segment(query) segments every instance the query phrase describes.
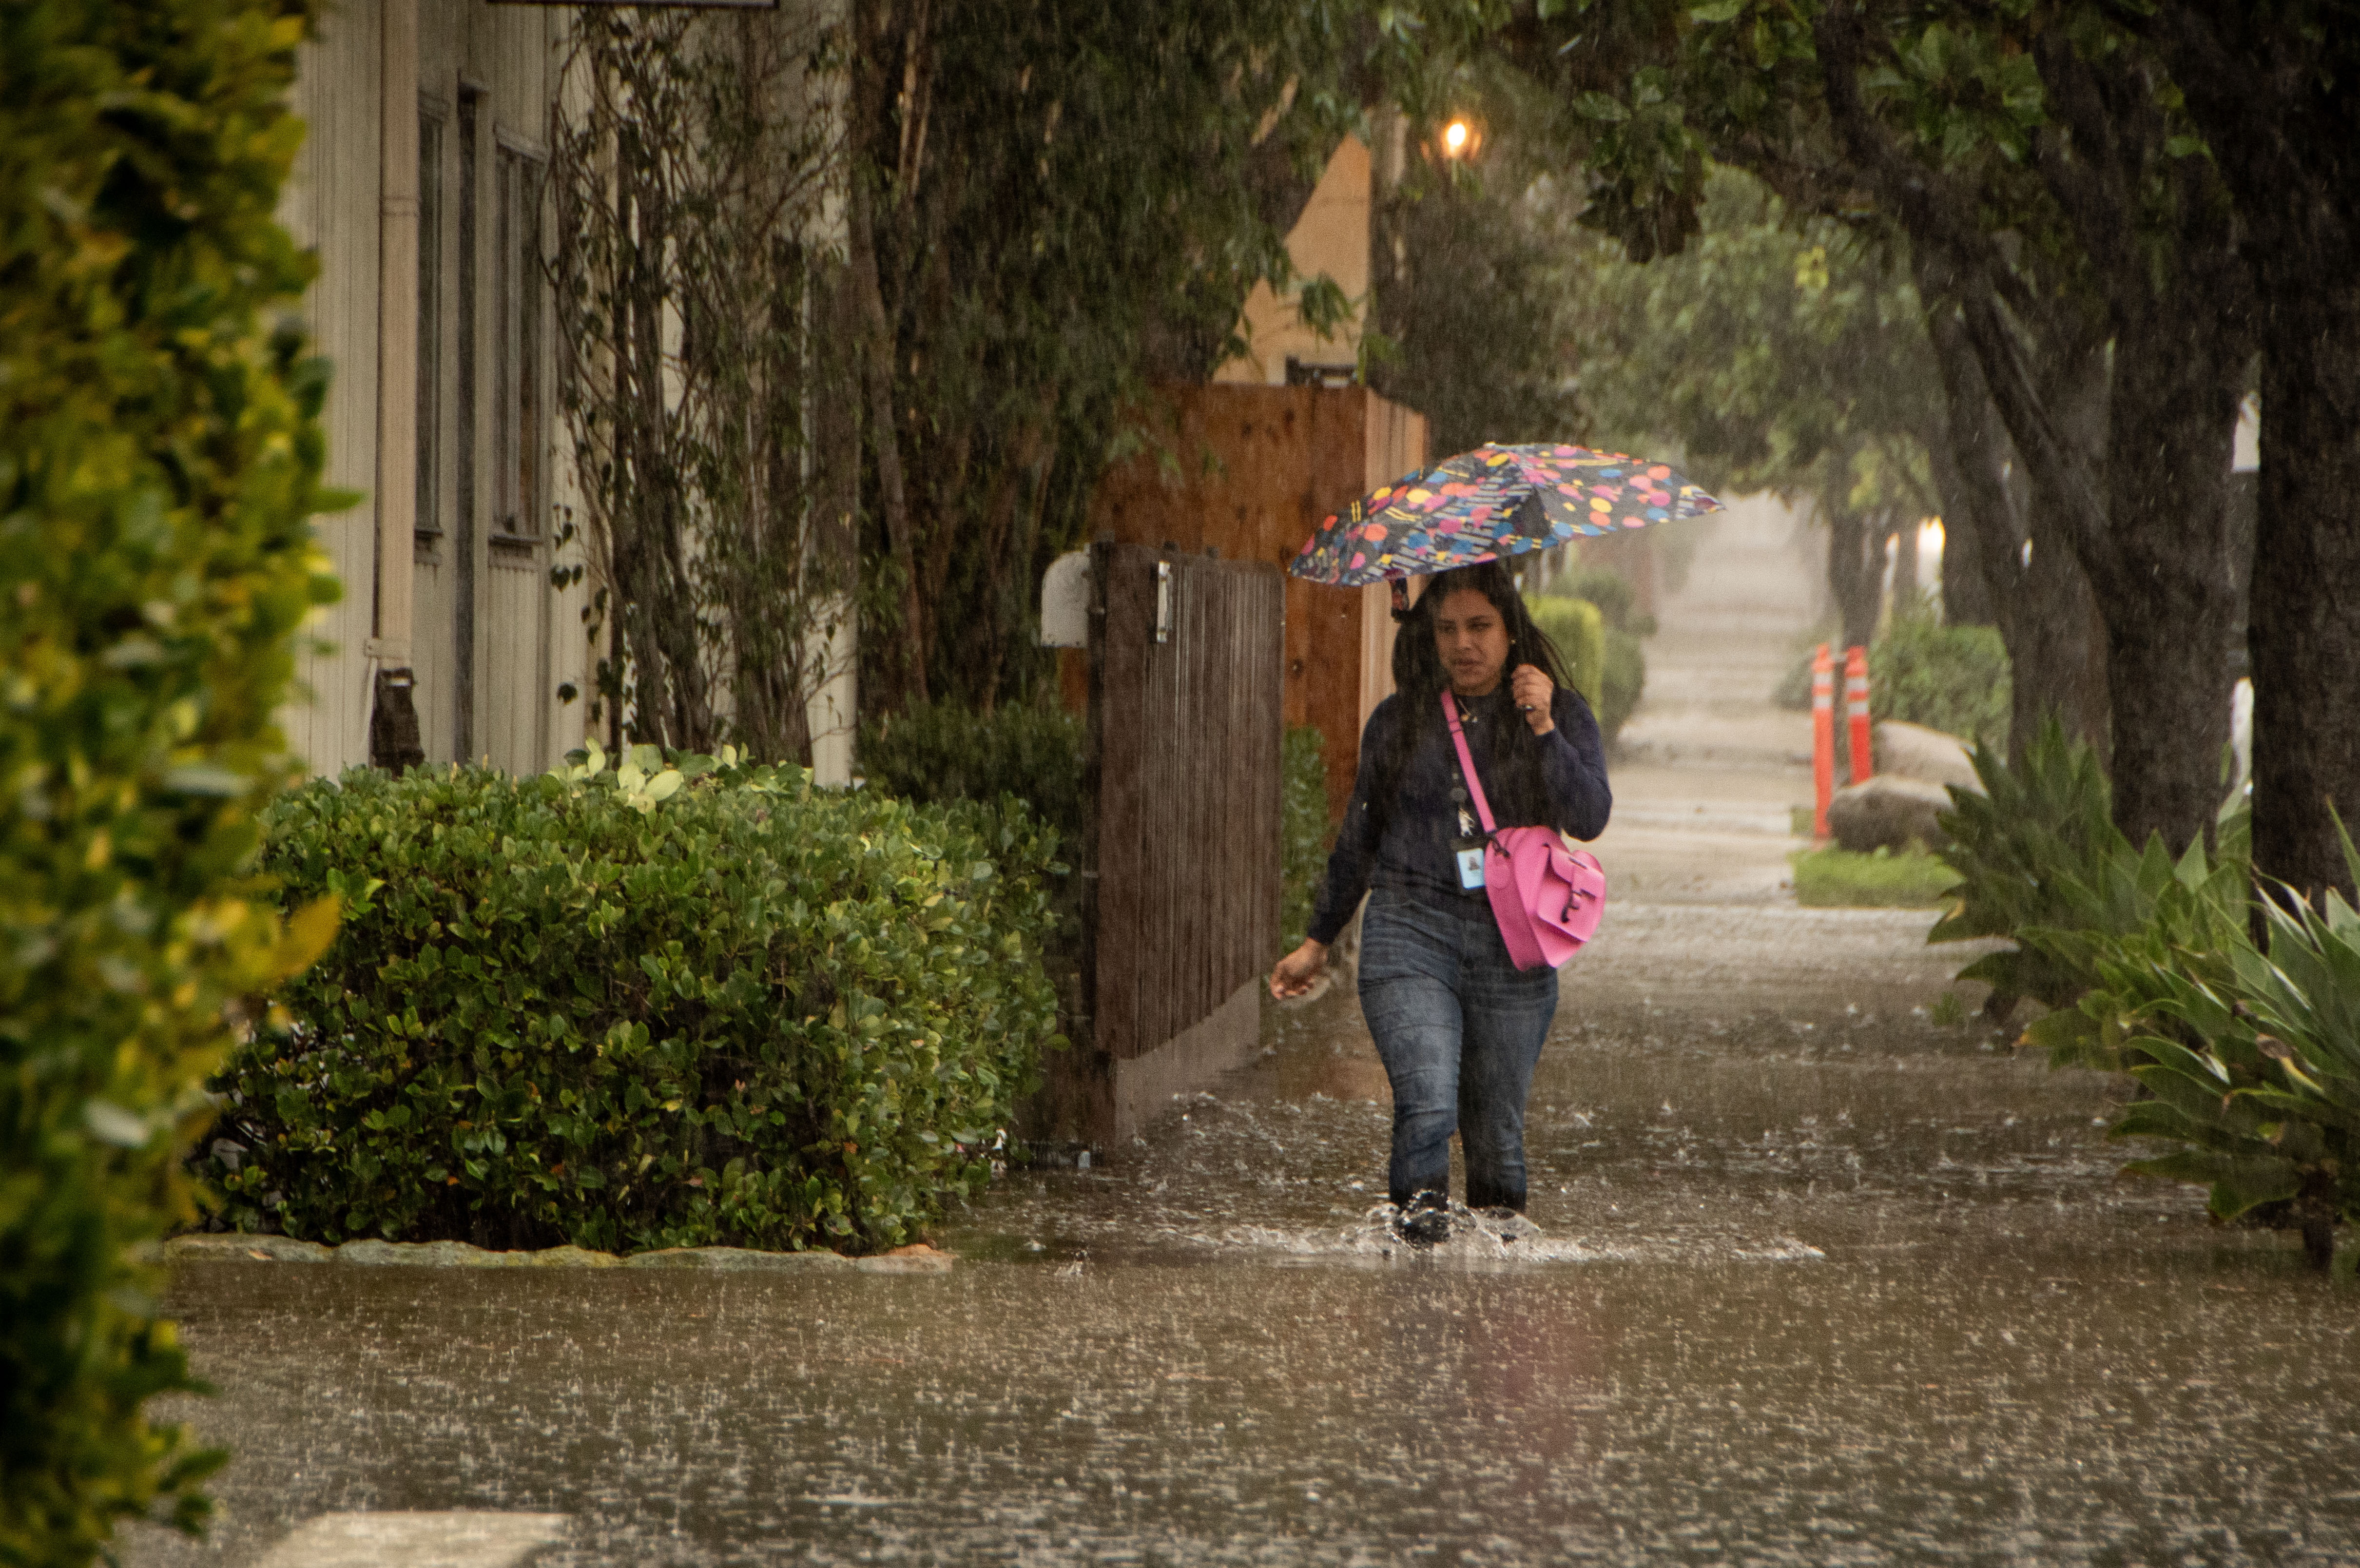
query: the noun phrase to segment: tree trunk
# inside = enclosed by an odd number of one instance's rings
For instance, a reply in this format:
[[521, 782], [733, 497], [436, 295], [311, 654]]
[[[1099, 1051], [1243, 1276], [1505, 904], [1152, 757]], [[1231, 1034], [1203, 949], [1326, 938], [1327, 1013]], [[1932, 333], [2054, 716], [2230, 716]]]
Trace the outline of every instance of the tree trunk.
[[1874, 637], [1879, 607], [1885, 540], [1884, 513], [1863, 514], [1841, 504], [1827, 506], [1830, 539], [1826, 570], [1829, 587], [1841, 623], [1841, 645], [1836, 652], [1840, 662], [1844, 648], [1868, 645]]
[[2027, 508], [2027, 536], [2015, 561], [2016, 592], [2021, 618], [2020, 647], [2036, 678], [2017, 681], [2012, 694], [2010, 751], [2012, 764], [2019, 764], [2041, 724], [2054, 715], [2069, 737], [2090, 743], [2103, 768], [2111, 766], [2110, 672], [2103, 621], [2092, 584], [2068, 543], [2069, 525], [2056, 514], [2060, 510], [2034, 490]]
[[[2103, 650], [2093, 596], [2058, 518], [2038, 507], [1985, 388], [1981, 369], [1954, 306], [1921, 280], [1929, 332], [1944, 389], [1950, 440], [1936, 464], [1956, 523], [1950, 540], [1969, 539], [1986, 602], [2009, 655], [2012, 677], [2009, 760], [2018, 764], [2042, 723], [2053, 714], [2070, 735], [2105, 750], [2107, 702]], [[1946, 542], [1945, 581], [1951, 575]]]
[[2115, 821], [2134, 845], [2158, 832], [2174, 854], [2210, 832], [2225, 787], [2222, 759], [2229, 739], [2231, 676], [2224, 659], [2235, 605], [2226, 543], [2229, 472], [2244, 352], [2241, 342], [2223, 344], [2217, 322], [2168, 297], [2116, 339], [2107, 470], [2108, 505], [2114, 543], [2138, 602], [2116, 605], [2107, 620]]
[[[1957, 448], [1956, 421], [1946, 421], [1947, 428], [1930, 433], [1928, 453], [1937, 489], [1941, 495], [1943, 534], [1939, 588], [1944, 623], [1956, 626], [1998, 626], [1986, 565], [1985, 525], [1978, 514]], [[2003, 549], [2014, 546], [2013, 531], [2003, 517], [1998, 529], [2009, 536], [2002, 540]]]
[[898, 584], [900, 658], [883, 663], [900, 679], [904, 701], [927, 702], [927, 654], [911, 518], [895, 409], [894, 378], [895, 334], [880, 286], [875, 206], [868, 161], [880, 148], [886, 101], [877, 35], [884, 19], [875, 0], [855, 0], [853, 83], [854, 167], [851, 170], [847, 243], [850, 279], [862, 327], [862, 370], [880, 509]]
[[2348, 28], [2309, 27], [2308, 7], [2264, 13], [2223, 0], [2165, 0], [2136, 23], [2162, 51], [2234, 193], [2256, 271], [2262, 372], [2261, 460], [2247, 635], [2255, 690], [2253, 850], [2256, 871], [2312, 898], [2332, 886], [2353, 893], [2337, 814], [2360, 815], [2360, 287], [2351, 265], [2360, 243], [2360, 195], [2350, 173], [2360, 155], [2360, 132], [2350, 105], [2354, 46]]
[[[2029, 635], [2042, 649], [2041, 660], [2060, 685], [2051, 699], [2068, 733], [2089, 742], [2103, 769], [2114, 768], [2113, 691], [2117, 675], [2108, 657], [2106, 606], [2084, 543], [2086, 499], [2072, 487], [2044, 487], [2037, 474], [2010, 468], [2011, 478], [2023, 501], [2030, 558], [2018, 557]], [[2101, 334], [2092, 333], [2053, 346], [2035, 370], [2031, 385], [2075, 471], [2087, 473], [2103, 452], [2111, 419], [2108, 355]]]
[[2158, 833], [2175, 854], [2211, 831], [2222, 792], [2230, 682], [2223, 660], [2236, 601], [2227, 553], [2229, 477], [2237, 403], [2250, 351], [2250, 278], [2234, 250], [2226, 192], [2210, 159], [2171, 157], [2173, 125], [2157, 104], [2168, 80], [2152, 49], [2125, 47], [2100, 66], [2060, 28], [2046, 29], [2034, 41], [2049, 120], [2036, 138], [2034, 164], [2079, 241], [2103, 297], [2114, 356], [2103, 433], [2104, 538], [2076, 538], [2107, 614], [2115, 823], [2136, 845]]
[[1892, 539], [1893, 573], [1891, 600], [1896, 615], [1913, 613], [1918, 608], [1921, 595], [1919, 553], [1919, 521], [1913, 516], [1903, 516]]
[[2255, 689], [2254, 859], [2256, 870], [2314, 899], [2330, 886], [2355, 894], [2339, 830], [2360, 821], [2360, 287], [2352, 280], [2349, 252], [2334, 262], [2314, 253], [2269, 263], [2263, 375], [2260, 488], [2248, 638]]

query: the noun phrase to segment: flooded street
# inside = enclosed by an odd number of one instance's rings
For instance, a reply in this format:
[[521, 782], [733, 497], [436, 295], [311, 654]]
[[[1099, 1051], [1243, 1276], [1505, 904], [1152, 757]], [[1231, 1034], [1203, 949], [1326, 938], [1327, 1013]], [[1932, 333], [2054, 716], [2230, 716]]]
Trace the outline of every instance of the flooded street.
[[1798, 910], [1783, 888], [1789, 806], [1808, 800], [1808, 720], [1765, 700], [1808, 617], [1808, 573], [1781, 511], [1743, 505], [1710, 530], [1650, 650], [1650, 692], [1615, 770], [1616, 822], [1599, 846], [1614, 891], [1601, 938], [1570, 965], [1532, 1097], [1530, 1223], [1472, 1226], [1432, 1254], [1400, 1251], [1370, 1212], [1383, 1196], [1386, 1085], [1348, 986], [1266, 1016], [1261, 1059], [1084, 1170], [1016, 1172], [944, 1232], [956, 1270], [932, 1277], [206, 1264], [183, 1268], [170, 1303], [218, 1399], [179, 1407], [236, 1454], [213, 1488], [225, 1511], [207, 1546], [138, 1534], [127, 1563], [252, 1563], [305, 1519], [329, 1512], [486, 1510], [565, 1516], [537, 1564], [1637, 1563], [2329, 1563], [2360, 1560], [2360, 1288], [2307, 1273], [2291, 1238], [2208, 1225], [2197, 1190], [2116, 1178], [2126, 1151], [2103, 1135], [2121, 1086], [2019, 1057], [1973, 1016], [1980, 988], [1955, 988], [1969, 1022], [1935, 1023], [1965, 950], [1926, 948], [1924, 912]]

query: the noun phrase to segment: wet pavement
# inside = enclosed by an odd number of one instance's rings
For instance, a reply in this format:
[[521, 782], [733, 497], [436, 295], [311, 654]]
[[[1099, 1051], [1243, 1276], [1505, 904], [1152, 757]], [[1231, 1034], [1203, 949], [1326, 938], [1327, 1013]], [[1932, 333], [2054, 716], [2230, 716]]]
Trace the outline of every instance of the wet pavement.
[[[960, 1266], [939, 1277], [491, 1271], [224, 1263], [183, 1267], [172, 1298], [201, 1369], [224, 1390], [190, 1413], [238, 1456], [215, 1486], [226, 1513], [207, 1547], [138, 1536], [132, 1564], [252, 1563], [307, 1520], [339, 1513], [551, 1515], [569, 1522], [534, 1564], [848, 1563], [2343, 1563], [2360, 1559], [2360, 1288], [2308, 1274], [2287, 1238], [2207, 1225], [2193, 1190], [2116, 1178], [2125, 1151], [2102, 1135], [2118, 1087], [2092, 1076], [2052, 1074], [1980, 1026], [1932, 1022], [1962, 953], [1923, 947], [1924, 914], [1796, 909], [1772, 881], [1790, 844], [1755, 825], [1680, 854], [1675, 825], [1626, 822], [1622, 859], [1655, 871], [1656, 893], [1619, 896], [1601, 939], [1573, 962], [1532, 1100], [1530, 1223], [1473, 1226], [1432, 1254], [1399, 1250], [1377, 1223], [1387, 1117], [1383, 1080], [1348, 991], [1266, 1015], [1263, 1057], [1092, 1170], [1016, 1173], [945, 1233]], [[1732, 696], [1724, 729], [1704, 710], [1636, 737], [1704, 736], [1719, 757], [1642, 751], [1617, 788], [1655, 769], [1664, 818], [1720, 795], [1767, 814], [1791, 783], [1781, 733]], [[1731, 663], [1695, 613], [1729, 586], [1702, 569], [1650, 653], [1677, 692], [1683, 661]]]

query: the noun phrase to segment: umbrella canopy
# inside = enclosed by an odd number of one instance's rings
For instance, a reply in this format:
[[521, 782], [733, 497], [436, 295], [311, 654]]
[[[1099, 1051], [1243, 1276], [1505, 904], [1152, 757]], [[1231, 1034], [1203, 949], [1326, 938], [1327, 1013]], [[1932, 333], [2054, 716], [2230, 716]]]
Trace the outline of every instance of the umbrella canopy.
[[1665, 465], [1568, 444], [1484, 445], [1386, 486], [1328, 519], [1305, 544], [1289, 571], [1306, 580], [1344, 586], [1426, 575], [1559, 545], [1578, 537], [1611, 534], [1719, 510], [1720, 503]]

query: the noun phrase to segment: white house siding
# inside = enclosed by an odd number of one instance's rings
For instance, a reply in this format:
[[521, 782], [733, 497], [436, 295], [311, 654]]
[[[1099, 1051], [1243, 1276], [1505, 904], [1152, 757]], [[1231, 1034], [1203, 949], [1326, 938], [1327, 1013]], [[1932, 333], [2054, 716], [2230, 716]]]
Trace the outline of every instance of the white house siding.
[[[427, 761], [488, 760], [512, 771], [540, 771], [578, 736], [584, 704], [558, 698], [561, 683], [584, 687], [578, 589], [552, 590], [551, 567], [579, 554], [554, 545], [554, 513], [573, 494], [556, 416], [546, 286], [525, 262], [521, 220], [545, 224], [541, 204], [517, 192], [504, 253], [499, 198], [507, 182], [543, 167], [569, 11], [470, 0], [412, 0], [418, 14], [421, 214], [420, 460], [410, 656]], [[282, 212], [299, 240], [317, 250], [322, 269], [306, 305], [318, 346], [336, 366], [327, 413], [330, 483], [366, 494], [377, 484], [379, 182], [382, 5], [402, 0], [343, 0], [304, 52], [295, 102], [311, 129]], [[366, 762], [374, 673], [377, 514], [373, 498], [318, 523], [346, 592], [314, 628], [327, 651], [305, 655], [302, 673], [311, 695], [284, 716], [290, 740], [318, 772]], [[538, 329], [528, 337], [500, 300], [503, 280], [540, 293]], [[537, 418], [503, 417], [519, 378], [503, 367], [530, 367], [538, 394]], [[472, 119], [473, 180], [462, 165]], [[531, 475], [522, 499], [513, 475]]]
[[364, 652], [372, 630], [375, 532], [374, 501], [377, 362], [378, 184], [377, 0], [345, 0], [322, 24], [319, 38], [303, 49], [294, 103], [310, 128], [282, 197], [281, 215], [299, 242], [313, 249], [321, 266], [303, 311], [317, 351], [334, 367], [323, 418], [327, 438], [326, 483], [366, 498], [351, 508], [315, 520], [317, 533], [344, 587], [343, 601], [317, 614], [312, 630], [322, 650], [300, 654], [297, 671], [304, 689], [281, 718], [291, 746], [316, 770], [331, 773], [366, 760], [371, 666]]

